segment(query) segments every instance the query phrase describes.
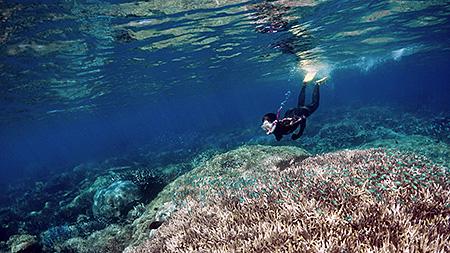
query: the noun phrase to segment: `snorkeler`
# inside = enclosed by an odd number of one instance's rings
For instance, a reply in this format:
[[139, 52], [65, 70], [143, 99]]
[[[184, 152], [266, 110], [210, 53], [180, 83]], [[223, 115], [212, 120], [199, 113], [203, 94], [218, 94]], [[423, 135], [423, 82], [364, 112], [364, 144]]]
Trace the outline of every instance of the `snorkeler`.
[[300, 126], [299, 132], [292, 134], [291, 139], [296, 140], [302, 135], [306, 126], [306, 118], [310, 116], [317, 109], [319, 105], [319, 86], [324, 83], [327, 77], [317, 80], [313, 90], [312, 99], [312, 103], [305, 106], [305, 90], [308, 83], [307, 81], [304, 81], [298, 98], [298, 104], [296, 108], [289, 109], [285, 114], [283, 119], [279, 119], [279, 115], [281, 108], [278, 110], [277, 114], [273, 113], [268, 113], [264, 115], [263, 120], [262, 118], [263, 123], [261, 127], [265, 130], [267, 134], [274, 134], [277, 141], [279, 141], [282, 139], [283, 135], [287, 135], [292, 133]]

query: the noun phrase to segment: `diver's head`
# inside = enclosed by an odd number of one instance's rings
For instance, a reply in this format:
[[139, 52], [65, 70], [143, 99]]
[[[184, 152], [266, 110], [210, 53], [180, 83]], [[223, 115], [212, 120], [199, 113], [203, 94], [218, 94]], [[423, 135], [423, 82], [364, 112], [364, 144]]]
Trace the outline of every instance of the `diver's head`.
[[276, 114], [272, 113], [268, 113], [263, 116], [261, 128], [265, 131], [266, 131], [267, 134], [271, 134], [274, 130], [276, 125], [276, 118], [277, 118]]
[[268, 113], [264, 115], [262, 120], [263, 122], [267, 120], [269, 123], [273, 123], [276, 119], [277, 117], [275, 113]]

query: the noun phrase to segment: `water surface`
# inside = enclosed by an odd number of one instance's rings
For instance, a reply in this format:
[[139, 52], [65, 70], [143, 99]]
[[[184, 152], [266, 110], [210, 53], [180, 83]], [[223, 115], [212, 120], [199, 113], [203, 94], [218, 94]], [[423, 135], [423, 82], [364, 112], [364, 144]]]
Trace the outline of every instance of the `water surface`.
[[[253, 135], [257, 135], [261, 114], [276, 109], [287, 91], [292, 92], [287, 104], [295, 104], [298, 85], [307, 72], [318, 72], [318, 76], [330, 76], [332, 81], [323, 88], [321, 111], [347, 104], [358, 106], [371, 104], [400, 106], [444, 114], [448, 112], [449, 30], [450, 1], [286, 1], [259, 1], [217, 0], [173, 1], [39, 1], [1, 1], [0, 68], [0, 142], [0, 164], [4, 180], [72, 167], [83, 162], [99, 160], [134, 152], [143, 147], [154, 152], [214, 146], [221, 133], [251, 129]], [[249, 136], [237, 140], [230, 146], [249, 141]], [[212, 138], [202, 143], [206, 136]]]

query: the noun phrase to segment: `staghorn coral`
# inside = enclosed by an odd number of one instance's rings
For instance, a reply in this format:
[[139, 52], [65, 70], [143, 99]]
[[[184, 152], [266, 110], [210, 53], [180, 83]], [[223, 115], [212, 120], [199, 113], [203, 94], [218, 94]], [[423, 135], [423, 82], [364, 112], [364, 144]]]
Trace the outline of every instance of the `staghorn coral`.
[[434, 162], [446, 167], [450, 167], [450, 160], [448, 159], [450, 156], [450, 148], [448, 143], [437, 141], [427, 136], [415, 135], [410, 135], [408, 136], [400, 136], [394, 139], [385, 138], [383, 139], [378, 139], [364, 144], [359, 147], [362, 148], [377, 148], [382, 147], [388, 149], [394, 149], [401, 150], [407, 152], [411, 152], [422, 155], [430, 159]]
[[[191, 191], [183, 197], [184, 201], [182, 207], [172, 215], [170, 219], [160, 227], [152, 237], [137, 247], [128, 247], [125, 252], [130, 253], [157, 252], [448, 252], [450, 248], [450, 211], [449, 172], [448, 168], [436, 166], [422, 157], [409, 153], [403, 153], [378, 149], [348, 150], [307, 158], [281, 170], [266, 169], [267, 177], [255, 177], [254, 183], [235, 188], [217, 184], [207, 179], [208, 184], [196, 185], [198, 191]], [[231, 160], [229, 166], [243, 169], [246, 164]]]
[[162, 211], [167, 217], [179, 206], [184, 205], [185, 197], [191, 195], [201, 198], [205, 198], [214, 194], [220, 194], [223, 189], [239, 189], [244, 188], [248, 185], [254, 185], [256, 179], [266, 181], [265, 177], [270, 177], [270, 171], [278, 171], [286, 168], [286, 160], [292, 165], [309, 155], [305, 150], [294, 147], [274, 147], [258, 145], [251, 146], [242, 146], [234, 150], [221, 154], [219, 154], [206, 161], [198, 163], [198, 166], [191, 171], [181, 176], [164, 188], [152, 202], [148, 205], [145, 213], [133, 222], [134, 231], [131, 245], [136, 245], [148, 238], [153, 223], [159, 220], [157, 214]]

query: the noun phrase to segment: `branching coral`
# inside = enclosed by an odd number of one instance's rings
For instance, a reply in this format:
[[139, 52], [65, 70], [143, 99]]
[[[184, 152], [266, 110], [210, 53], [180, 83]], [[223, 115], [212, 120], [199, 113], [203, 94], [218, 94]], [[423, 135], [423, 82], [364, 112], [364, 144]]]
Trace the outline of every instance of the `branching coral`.
[[[139, 246], [127, 249], [126, 253], [163, 252], [448, 252], [450, 248], [450, 200], [448, 168], [438, 167], [415, 155], [393, 152], [388, 153], [380, 149], [343, 151], [307, 158], [282, 170], [266, 170], [268, 177], [255, 177], [252, 184], [246, 184], [239, 188], [228, 187], [208, 181], [209, 184], [196, 184], [197, 191], [189, 191], [184, 197], [184, 205], [165, 223], [159, 228], [154, 236]], [[233, 163], [233, 166], [244, 166], [245, 163]]]

